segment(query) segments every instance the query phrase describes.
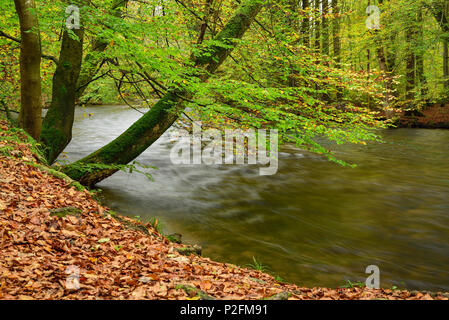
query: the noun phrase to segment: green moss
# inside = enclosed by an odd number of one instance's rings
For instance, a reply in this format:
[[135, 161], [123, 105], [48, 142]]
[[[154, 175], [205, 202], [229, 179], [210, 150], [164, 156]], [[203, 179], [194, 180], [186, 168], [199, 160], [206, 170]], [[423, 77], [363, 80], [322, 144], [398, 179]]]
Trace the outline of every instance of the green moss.
[[69, 186], [74, 186], [78, 191], [82, 191], [86, 188], [83, 186], [78, 182], [72, 179], [68, 176], [62, 172], [44, 165], [38, 164], [39, 163], [26, 162], [26, 164], [30, 165], [50, 174], [55, 177], [65, 181], [65, 182], [69, 183]]
[[80, 216], [82, 212], [81, 210], [75, 207], [64, 207], [66, 208], [62, 208], [51, 210], [50, 211], [50, 215], [52, 216], [56, 216], [61, 218], [67, 216], [67, 215], [76, 216]]

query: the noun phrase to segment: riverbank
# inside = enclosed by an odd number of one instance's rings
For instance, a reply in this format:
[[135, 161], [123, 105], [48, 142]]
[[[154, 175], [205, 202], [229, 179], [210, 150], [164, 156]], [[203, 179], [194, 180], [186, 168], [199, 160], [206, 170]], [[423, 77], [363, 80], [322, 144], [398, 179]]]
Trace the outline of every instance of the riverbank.
[[425, 106], [420, 111], [416, 110], [408, 111], [402, 111], [398, 121], [398, 126], [401, 127], [412, 128], [445, 129], [449, 129], [449, 103], [439, 103], [436, 104]]
[[157, 231], [154, 226], [118, 216], [94, 200], [90, 192], [42, 165], [31, 140], [15, 129], [11, 129], [6, 121], [0, 121], [0, 299], [264, 299], [268, 298], [285, 299], [447, 299], [449, 295], [386, 289], [374, 290], [363, 288], [328, 289], [324, 288], [306, 288], [278, 282], [273, 276], [262, 272], [218, 262], [189, 253], [189, 247], [171, 242]]

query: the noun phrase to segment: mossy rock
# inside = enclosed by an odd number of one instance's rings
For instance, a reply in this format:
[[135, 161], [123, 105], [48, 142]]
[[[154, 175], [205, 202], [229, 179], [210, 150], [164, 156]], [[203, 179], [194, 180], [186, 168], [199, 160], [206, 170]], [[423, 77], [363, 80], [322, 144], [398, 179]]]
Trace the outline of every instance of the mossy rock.
[[192, 246], [187, 246], [179, 248], [176, 248], [176, 251], [185, 256], [189, 256], [192, 254], [196, 255], [201, 256], [202, 252], [202, 247], [198, 245], [194, 245]]
[[282, 292], [280, 293], [279, 293], [264, 299], [265, 300], [288, 300], [288, 299], [290, 296], [291, 295], [287, 292]]
[[82, 212], [83, 211], [75, 207], [64, 207], [66, 208], [62, 208], [50, 210], [50, 215], [52, 216], [56, 216], [61, 218], [67, 216], [67, 215], [76, 216], [80, 216]]
[[197, 296], [199, 299], [200, 300], [217, 300], [216, 298], [209, 295], [205, 292], [199, 289], [192, 286], [186, 285], [179, 285], [175, 288], [179, 290], [180, 289], [185, 291], [188, 296], [193, 297]]
[[178, 233], [174, 233], [174, 234], [167, 235], [166, 238], [170, 241], [174, 243], [181, 244], [182, 244], [182, 235]]

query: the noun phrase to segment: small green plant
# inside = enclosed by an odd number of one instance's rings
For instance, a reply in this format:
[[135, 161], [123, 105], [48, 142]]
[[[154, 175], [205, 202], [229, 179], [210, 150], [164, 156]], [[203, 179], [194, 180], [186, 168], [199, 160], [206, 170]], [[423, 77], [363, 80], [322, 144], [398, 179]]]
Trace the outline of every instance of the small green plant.
[[[2, 130], [1, 131], [6, 131], [6, 135], [0, 136], [0, 141], [4, 141], [7, 143], [9, 142], [15, 144], [25, 143], [28, 144], [30, 150], [42, 164], [48, 164], [41, 150], [41, 145], [36, 141], [27, 133], [22, 129], [15, 127], [9, 127], [8, 131]], [[6, 156], [12, 156], [11, 152], [9, 152], [13, 150], [1, 150], [0, 152]], [[6, 145], [7, 149], [11, 148], [11, 146], [7, 146]], [[21, 154], [17, 154], [14, 156], [21, 156]], [[11, 125], [13, 124], [9, 122]]]
[[253, 255], [253, 263], [251, 263], [247, 265], [248, 267], [258, 271], [265, 272], [269, 270], [267, 266], [263, 265], [261, 262], [257, 261], [257, 260]]
[[155, 218], [155, 217], [150, 219], [149, 223], [159, 234], [163, 234], [163, 226], [159, 220], [159, 219]]
[[274, 277], [276, 281], [280, 283], [284, 283], [286, 282], [285, 279], [284, 279], [278, 275], [275, 275]]
[[89, 192], [92, 198], [96, 201], [101, 204], [101, 194], [103, 191], [103, 190], [98, 188], [96, 189], [90, 189]]
[[352, 282], [349, 280], [347, 280], [346, 284], [342, 286], [338, 287], [341, 288], [356, 288], [354, 287], [364, 288], [366, 286], [365, 283], [359, 281], [353, 282]]
[[108, 215], [113, 216], [111, 217], [116, 217], [117, 216], [117, 212], [116, 212], [113, 210], [109, 210], [105, 213]]
[[0, 148], [0, 154], [4, 156], [9, 157], [11, 156], [11, 151], [13, 151], [13, 148], [10, 146], [4, 146]]

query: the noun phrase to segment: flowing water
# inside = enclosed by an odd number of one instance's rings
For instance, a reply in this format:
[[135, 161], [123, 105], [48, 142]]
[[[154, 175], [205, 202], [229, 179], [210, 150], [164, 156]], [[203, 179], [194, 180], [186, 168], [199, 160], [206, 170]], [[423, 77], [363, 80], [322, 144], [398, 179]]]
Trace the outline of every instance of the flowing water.
[[[244, 266], [252, 262], [253, 257], [286, 280], [300, 285], [337, 287], [345, 284], [346, 280], [365, 282], [367, 265], [379, 265], [382, 287], [396, 286], [400, 288], [449, 291], [449, 131], [416, 129], [383, 130], [384, 145], [377, 143], [366, 146], [340, 146], [337, 150], [339, 157], [359, 164], [357, 168], [345, 168], [292, 146], [285, 147], [280, 154], [278, 174], [271, 176], [259, 176], [259, 168], [252, 166], [188, 166], [172, 165], [169, 158], [170, 144], [168, 137], [164, 136], [139, 157], [139, 162], [153, 165], [159, 169], [153, 172], [154, 183], [138, 173], [128, 174], [120, 172], [98, 185], [103, 191], [105, 204], [123, 214], [140, 217], [144, 220], [155, 216], [163, 223], [165, 233], [182, 233], [184, 242], [202, 244], [204, 255], [217, 260]], [[66, 158], [75, 160], [102, 146], [117, 136], [142, 115], [124, 106], [102, 106], [77, 109], [72, 142], [66, 149]]]

